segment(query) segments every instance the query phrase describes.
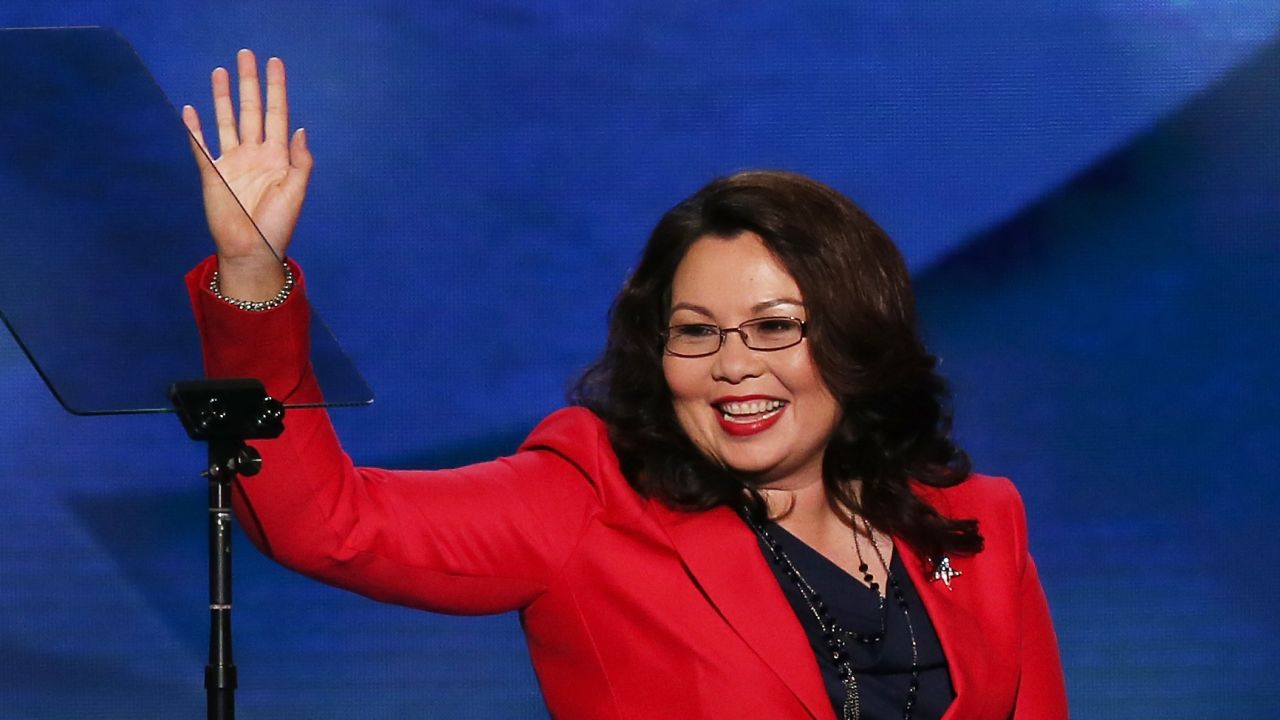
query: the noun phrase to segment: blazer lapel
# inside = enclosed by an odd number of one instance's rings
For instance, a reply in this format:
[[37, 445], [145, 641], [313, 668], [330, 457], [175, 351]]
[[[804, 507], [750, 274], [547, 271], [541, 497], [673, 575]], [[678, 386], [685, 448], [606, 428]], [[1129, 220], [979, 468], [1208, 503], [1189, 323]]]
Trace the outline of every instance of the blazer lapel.
[[[965, 606], [963, 591], [949, 589], [940, 581], [933, 581], [930, 571], [933, 565], [918, 555], [904, 542], [895, 539], [895, 551], [902, 554], [903, 564], [918, 592], [935, 629], [947, 661], [956, 696], [942, 720], [979, 718], [983, 717], [984, 695], [979, 680], [988, 675], [991, 659], [984, 651], [984, 643], [973, 616]], [[962, 558], [956, 565], [963, 572], [964, 566]], [[977, 578], [963, 577], [968, 581], [977, 582]]]
[[671, 509], [652, 499], [650, 506], [690, 574], [710, 601], [744, 642], [774, 671], [799, 699], [814, 718], [834, 720], [834, 714], [814, 656], [804, 631], [759, 549], [754, 534], [732, 510], [722, 507], [703, 512], [684, 512]]

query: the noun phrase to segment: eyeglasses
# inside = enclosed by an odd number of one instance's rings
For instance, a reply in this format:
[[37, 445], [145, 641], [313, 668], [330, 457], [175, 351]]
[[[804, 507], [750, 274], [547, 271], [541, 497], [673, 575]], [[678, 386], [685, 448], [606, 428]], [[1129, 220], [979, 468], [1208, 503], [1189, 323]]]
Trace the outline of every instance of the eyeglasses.
[[798, 345], [805, 336], [805, 321], [790, 317], [765, 317], [749, 320], [734, 328], [723, 328], [707, 323], [679, 324], [670, 326], [663, 335], [665, 352], [678, 357], [693, 358], [708, 356], [717, 353], [722, 346], [728, 333], [737, 333], [747, 348], [758, 351], [775, 351]]

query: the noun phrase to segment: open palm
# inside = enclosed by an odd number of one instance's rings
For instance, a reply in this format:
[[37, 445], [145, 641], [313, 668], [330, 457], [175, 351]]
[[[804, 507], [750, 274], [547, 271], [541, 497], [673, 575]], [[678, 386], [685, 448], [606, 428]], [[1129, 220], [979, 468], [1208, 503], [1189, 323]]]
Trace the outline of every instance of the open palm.
[[301, 209], [313, 160], [306, 146], [305, 131], [299, 130], [290, 138], [284, 64], [277, 58], [271, 58], [266, 65], [267, 87], [265, 112], [263, 108], [255, 56], [248, 50], [241, 50], [237, 56], [239, 95], [239, 122], [232, 106], [229, 74], [223, 67], [213, 70], [211, 81], [220, 156], [210, 153], [195, 108], [184, 106], [182, 117], [194, 140], [196, 161], [200, 167], [206, 215], [217, 249], [223, 291], [236, 298], [255, 299], [250, 295], [271, 296], [280, 286], [280, 260], [284, 257]]

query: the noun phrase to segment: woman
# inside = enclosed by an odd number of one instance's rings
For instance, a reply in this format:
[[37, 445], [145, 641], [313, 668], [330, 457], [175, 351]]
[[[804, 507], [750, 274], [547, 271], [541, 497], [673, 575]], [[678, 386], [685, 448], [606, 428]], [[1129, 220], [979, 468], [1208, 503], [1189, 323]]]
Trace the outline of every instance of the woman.
[[[944, 388], [918, 338], [909, 284], [902, 259], [879, 227], [839, 193], [800, 176], [762, 171], [716, 180], [664, 215], [613, 309], [606, 353], [577, 386], [578, 405], [546, 417], [512, 457], [448, 471], [393, 471], [352, 467], [322, 410], [293, 411], [281, 439], [259, 443], [266, 471], [237, 487], [236, 509], [254, 543], [287, 567], [377, 599], [447, 613], [521, 612], [533, 662], [551, 714], [559, 718], [757, 717], [762, 718], [1066, 718], [1065, 692], [1051, 622], [1026, 541], [1022, 503], [1008, 481], [974, 475], [948, 435]], [[208, 216], [218, 252], [187, 276], [211, 376], [256, 376], [279, 398], [300, 403], [319, 397], [307, 360], [305, 290], [299, 269], [275, 260], [203, 163]], [[221, 156], [216, 165], [281, 257], [296, 220], [312, 162], [302, 130], [288, 138], [284, 66], [268, 60], [265, 115], [252, 53], [238, 55], [240, 118], [234, 119], [227, 71], [215, 70], [212, 83]], [[188, 106], [183, 116], [198, 143], [205, 144], [196, 113]]]

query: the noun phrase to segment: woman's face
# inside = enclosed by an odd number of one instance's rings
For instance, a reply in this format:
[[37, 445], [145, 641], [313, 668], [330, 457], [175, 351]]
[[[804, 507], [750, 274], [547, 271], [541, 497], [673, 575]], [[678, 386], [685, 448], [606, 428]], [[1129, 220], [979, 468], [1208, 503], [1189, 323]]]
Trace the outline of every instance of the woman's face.
[[[795, 489], [820, 480], [825, 447], [841, 417], [840, 407], [825, 385], [813, 360], [807, 339], [794, 346], [770, 352], [747, 349], [738, 333], [728, 333], [718, 353], [695, 359], [664, 354], [663, 367], [679, 424], [704, 454], [730, 468], [755, 474], [769, 487]], [[731, 239], [707, 236], [695, 241], [677, 268], [673, 282], [669, 325], [705, 323], [728, 329], [760, 317], [791, 317], [808, 320], [797, 283], [754, 233], [744, 232]]]

